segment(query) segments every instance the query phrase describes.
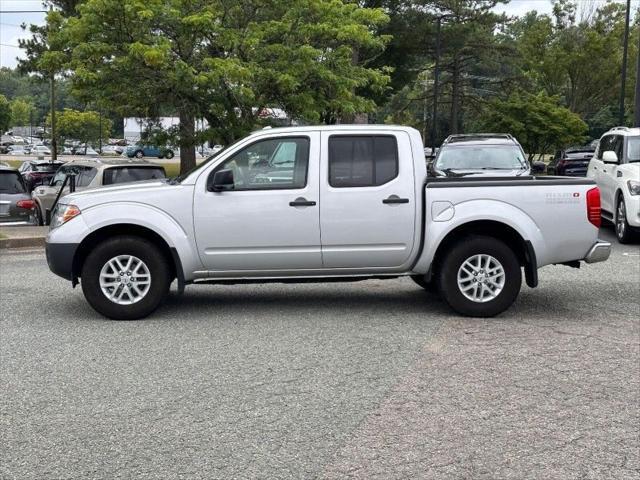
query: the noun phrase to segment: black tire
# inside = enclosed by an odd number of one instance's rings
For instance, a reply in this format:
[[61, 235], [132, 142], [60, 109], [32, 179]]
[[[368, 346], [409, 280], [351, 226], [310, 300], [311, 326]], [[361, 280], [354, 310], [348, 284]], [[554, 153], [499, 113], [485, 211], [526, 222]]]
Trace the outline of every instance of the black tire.
[[164, 154], [165, 158], [170, 159], [171, 159], [175, 156], [174, 155], [173, 151], [169, 150], [167, 150]]
[[139, 159], [143, 158], [144, 156], [144, 152], [141, 150], [139, 150], [135, 152], [135, 157]]
[[[500, 314], [511, 306], [517, 297], [521, 287], [522, 279], [522, 273], [518, 259], [514, 251], [503, 242], [495, 238], [484, 236], [469, 236], [454, 244], [444, 255], [438, 274], [438, 286], [441, 296], [450, 306], [454, 310], [463, 315], [475, 317], [490, 317]], [[504, 272], [504, 284], [501, 291], [493, 299], [483, 302], [473, 301], [465, 296], [458, 285], [458, 273], [464, 263], [475, 255], [489, 255], [500, 263]]]
[[433, 280], [427, 282], [424, 275], [411, 275], [410, 279], [411, 278], [415, 283], [426, 291], [432, 293], [437, 293], [437, 284]]
[[[87, 257], [82, 268], [81, 277], [81, 286], [86, 299], [97, 312], [111, 319], [120, 320], [131, 320], [144, 318], [157, 309], [167, 295], [171, 281], [171, 270], [167, 260], [160, 249], [150, 241], [134, 236], [117, 236], [104, 241], [94, 248]], [[131, 255], [136, 257], [147, 265], [150, 275], [150, 287], [145, 296], [135, 303], [128, 305], [121, 305], [108, 299], [101, 289], [99, 279], [102, 268], [110, 260], [119, 255]]]
[[623, 197], [621, 194], [616, 203], [616, 209], [614, 218], [614, 222], [613, 222], [617, 239], [622, 244], [626, 244], [632, 242], [634, 239], [634, 231], [627, 221], [626, 212], [626, 205]]

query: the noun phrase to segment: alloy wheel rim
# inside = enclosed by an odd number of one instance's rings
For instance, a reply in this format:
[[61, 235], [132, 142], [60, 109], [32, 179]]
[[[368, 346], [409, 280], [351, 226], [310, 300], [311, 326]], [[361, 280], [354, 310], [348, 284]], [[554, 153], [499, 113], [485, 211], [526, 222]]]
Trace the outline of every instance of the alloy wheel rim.
[[477, 303], [484, 303], [493, 300], [500, 294], [504, 287], [506, 278], [504, 269], [501, 263], [494, 257], [487, 254], [476, 254], [466, 259], [459, 268], [457, 275], [457, 281], [460, 292], [468, 299]]
[[130, 305], [138, 302], [146, 296], [150, 288], [151, 282], [151, 274], [146, 264], [137, 257], [130, 255], [119, 255], [108, 260], [102, 268], [99, 277], [100, 288], [104, 295], [111, 301], [119, 305]]
[[624, 236], [625, 230], [626, 229], [625, 220], [626, 214], [624, 202], [620, 201], [618, 207], [616, 223], [618, 235], [620, 237]]

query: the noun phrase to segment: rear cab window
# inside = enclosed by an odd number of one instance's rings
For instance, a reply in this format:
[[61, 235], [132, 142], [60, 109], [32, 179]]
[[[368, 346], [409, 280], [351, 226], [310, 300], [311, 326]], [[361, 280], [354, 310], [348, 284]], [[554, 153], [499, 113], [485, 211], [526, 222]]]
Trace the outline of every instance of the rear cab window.
[[395, 136], [389, 135], [331, 135], [328, 140], [329, 185], [336, 188], [380, 186], [389, 182], [398, 176], [398, 148]]
[[151, 167], [142, 166], [134, 167], [125, 166], [121, 167], [113, 167], [104, 170], [103, 177], [103, 185], [107, 185], [124, 183], [165, 178], [166, 177], [164, 169], [165, 168], [149, 166]]

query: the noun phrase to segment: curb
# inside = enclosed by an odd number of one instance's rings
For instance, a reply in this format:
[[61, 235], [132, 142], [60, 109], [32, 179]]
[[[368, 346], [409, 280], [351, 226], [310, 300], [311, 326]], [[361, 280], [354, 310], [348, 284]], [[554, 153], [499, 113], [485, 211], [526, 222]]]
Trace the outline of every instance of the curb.
[[10, 238], [0, 239], [0, 250], [8, 249], [27, 248], [40, 247], [44, 248], [45, 244], [45, 237], [27, 237], [23, 238]]

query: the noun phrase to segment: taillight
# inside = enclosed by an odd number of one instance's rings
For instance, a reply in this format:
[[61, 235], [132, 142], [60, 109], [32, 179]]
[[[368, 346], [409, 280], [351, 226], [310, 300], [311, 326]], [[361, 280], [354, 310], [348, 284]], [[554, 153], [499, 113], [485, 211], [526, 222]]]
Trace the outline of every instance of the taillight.
[[599, 188], [596, 187], [589, 190], [586, 195], [587, 201], [587, 215], [589, 222], [598, 228], [600, 228], [601, 224], [601, 209], [600, 192]]
[[35, 202], [32, 200], [20, 200], [16, 202], [17, 207], [30, 210], [35, 208]]

